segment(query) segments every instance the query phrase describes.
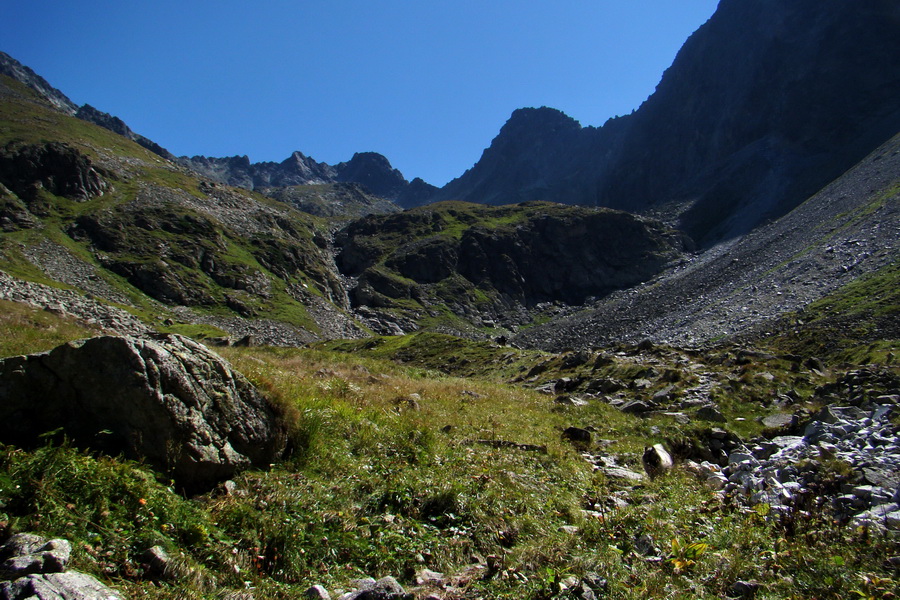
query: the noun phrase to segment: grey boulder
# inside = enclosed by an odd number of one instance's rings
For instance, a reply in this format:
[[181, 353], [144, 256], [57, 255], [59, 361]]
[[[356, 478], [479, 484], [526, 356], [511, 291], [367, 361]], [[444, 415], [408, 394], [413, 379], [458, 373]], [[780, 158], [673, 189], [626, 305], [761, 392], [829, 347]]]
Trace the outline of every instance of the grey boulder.
[[191, 492], [204, 491], [243, 468], [267, 466], [282, 454], [286, 443], [285, 430], [272, 407], [250, 382], [203, 345], [175, 334], [149, 339], [125, 337], [99, 337], [67, 343], [48, 352], [0, 360], [0, 441], [25, 446], [35, 446], [44, 432], [61, 430], [78, 445], [142, 461], [173, 477], [180, 486]]
[[121, 600], [121, 596], [89, 575], [72, 571], [62, 573], [34, 574], [19, 578], [13, 581], [5, 581], [0, 584], [0, 600]]

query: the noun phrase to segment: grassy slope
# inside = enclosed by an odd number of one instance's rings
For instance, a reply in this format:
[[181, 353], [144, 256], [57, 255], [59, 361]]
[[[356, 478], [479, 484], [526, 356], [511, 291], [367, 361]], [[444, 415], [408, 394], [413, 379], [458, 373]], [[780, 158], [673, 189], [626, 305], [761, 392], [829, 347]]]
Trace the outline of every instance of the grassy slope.
[[[51, 279], [23, 255], [22, 248], [49, 240], [64, 247], [76, 257], [92, 266], [108, 285], [131, 300], [133, 312], [149, 320], [166, 314], [158, 304], [152, 302], [126, 278], [102, 267], [98, 252], [89, 239], [74, 240], [69, 233], [74, 220], [88, 217], [101, 224], [103, 229], [127, 241], [128, 249], [104, 252], [105, 260], [153, 271], [160, 262], [160, 271], [183, 287], [188, 297], [197, 296], [200, 310], [228, 316], [234, 314], [234, 302], [229, 306], [226, 296], [236, 297], [255, 315], [275, 318], [316, 332], [317, 328], [302, 304], [287, 294], [286, 285], [308, 283], [307, 289], [322, 295], [330, 275], [312, 258], [299, 267], [295, 264], [277, 275], [267, 268], [288, 253], [310, 256], [319, 255], [312, 241], [315, 230], [324, 224], [261, 195], [238, 191], [245, 203], [267, 207], [280, 214], [281, 222], [270, 228], [274, 235], [245, 237], [209, 215], [183, 204], [181, 198], [210, 202], [198, 186], [197, 180], [136, 144], [105, 129], [46, 108], [29, 89], [5, 77], [1, 84], [14, 91], [0, 94], [0, 107], [5, 118], [0, 122], [0, 147], [9, 144], [35, 144], [50, 141], [64, 142], [84, 154], [105, 171], [114, 191], [82, 203], [44, 193], [41, 227], [0, 234], [0, 267], [19, 278], [65, 287]], [[220, 281], [259, 272], [272, 282], [271, 296], [266, 298], [232, 289], [218, 282], [195, 263], [201, 253], [211, 254], [216, 263]], [[172, 200], [157, 209], [131, 207], [142, 190]], [[173, 260], [161, 265], [158, 248], [162, 245], [177, 249]], [[156, 226], [137, 224], [135, 215]]]
[[[136, 464], [87, 454], [68, 447], [49, 447], [29, 452], [5, 446], [0, 453], [0, 498], [6, 528], [68, 537], [75, 542], [75, 566], [104, 578], [136, 597], [214, 598], [227, 589], [255, 588], [256, 598], [291, 598], [315, 582], [339, 589], [355, 577], [395, 575], [407, 586], [422, 567], [460, 576], [457, 597], [554, 598], [566, 576], [593, 573], [606, 579], [610, 598], [719, 598], [735, 580], [757, 579], [764, 585], [758, 598], [847, 598], [855, 588], [881, 598], [890, 573], [881, 566], [893, 543], [835, 525], [814, 515], [780, 524], [757, 512], [723, 506], [702, 486], [682, 472], [631, 488], [596, 471], [559, 434], [567, 425], [595, 426], [597, 436], [616, 442], [595, 452], [616, 455], [635, 468], [643, 445], [675, 432], [691, 433], [660, 416], [642, 420], [595, 401], [583, 407], [559, 407], [547, 396], [497, 382], [530, 365], [543, 364], [542, 378], [576, 374], [585, 365], [567, 369], [566, 357], [514, 351], [425, 334], [416, 338], [375, 339], [369, 350], [227, 349], [224, 354], [273, 400], [285, 407], [293, 430], [294, 455], [267, 473], [248, 472], [236, 479], [238, 493], [183, 499], [166, 487], [167, 481]], [[83, 328], [54, 315], [10, 305], [2, 313], [5, 355], [48, 348], [66, 338], [83, 335]], [[772, 395], [772, 387], [754, 375], [766, 369], [780, 383], [798, 375], [774, 357], [737, 365], [734, 351], [720, 350], [698, 358], [725, 382], [746, 376], [738, 389], [747, 397]], [[179, 559], [170, 581], [148, 587], [139, 554], [157, 543]], [[624, 380], [645, 376], [637, 349], [622, 348], [589, 368]], [[442, 354], [450, 372], [464, 359], [480, 362], [479, 376], [462, 379], [435, 369]], [[736, 402], [722, 407], [732, 421], [765, 412], [760, 402]], [[546, 453], [474, 443], [478, 440], [499, 440], [546, 447]], [[640, 536], [650, 536], [660, 559], [651, 559], [638, 552]], [[678, 364], [683, 355], [659, 347], [648, 352]], [[472, 555], [496, 563], [496, 570], [472, 569]], [[614, 495], [627, 499], [628, 505], [616, 509], [605, 503]], [[574, 535], [559, 528], [579, 527]], [[405, 364], [386, 359], [401, 355]]]

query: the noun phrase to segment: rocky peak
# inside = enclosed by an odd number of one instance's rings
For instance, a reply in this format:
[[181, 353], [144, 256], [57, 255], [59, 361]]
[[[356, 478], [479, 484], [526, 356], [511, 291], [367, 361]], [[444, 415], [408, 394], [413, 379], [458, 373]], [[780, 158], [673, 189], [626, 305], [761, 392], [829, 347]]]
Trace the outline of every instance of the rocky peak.
[[408, 183], [399, 170], [393, 168], [388, 159], [379, 153], [371, 152], [354, 153], [350, 161], [335, 165], [338, 181], [359, 183], [373, 193], [386, 198], [396, 198]]
[[459, 178], [455, 179], [434, 194], [433, 200], [462, 200], [494, 205], [510, 204], [533, 200], [545, 200], [573, 204], [591, 204], [586, 200], [595, 194], [596, 186], [592, 179], [582, 177], [589, 169], [585, 163], [594, 162], [593, 155], [598, 152], [596, 130], [590, 127], [584, 128], [575, 120], [556, 109], [542, 107], [518, 109], [514, 112], [476, 164]]
[[[284, 169], [284, 174], [282, 178], [285, 181], [290, 181], [290, 183], [281, 183], [281, 185], [295, 185], [305, 183], [324, 183], [334, 180], [334, 169], [325, 163], [320, 163], [298, 151], [294, 151], [291, 156], [280, 164]], [[295, 176], [298, 180], [294, 181]]]
[[515, 110], [501, 130], [498, 139], [507, 136], [531, 136], [538, 137], [542, 135], [571, 131], [577, 131], [581, 129], [580, 123], [560, 110], [544, 106], [539, 108], [522, 108]]

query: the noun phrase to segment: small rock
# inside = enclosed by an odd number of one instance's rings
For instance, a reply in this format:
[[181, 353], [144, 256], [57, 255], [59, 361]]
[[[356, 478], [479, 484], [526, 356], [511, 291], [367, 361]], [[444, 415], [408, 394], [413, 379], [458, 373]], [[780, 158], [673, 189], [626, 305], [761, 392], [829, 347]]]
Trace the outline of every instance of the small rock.
[[575, 427], [568, 427], [562, 432], [562, 438], [574, 443], [588, 445], [591, 443], [592, 437], [591, 432], [586, 429]]
[[562, 405], [571, 406], [584, 406], [588, 404], [588, 402], [582, 399], [569, 395], [560, 395], [555, 398], [554, 403]]
[[435, 572], [428, 569], [421, 569], [416, 575], [416, 581], [417, 585], [424, 585], [430, 583], [438, 583], [443, 581], [444, 577], [443, 573]]
[[781, 429], [788, 428], [796, 424], [797, 420], [797, 417], [791, 414], [781, 413], [770, 415], [762, 419], [762, 424], [769, 429]]
[[634, 414], [639, 414], [651, 411], [655, 407], [646, 401], [640, 400], [632, 400], [620, 406], [619, 408], [623, 413]]
[[608, 477], [618, 479], [623, 479], [636, 482], [643, 481], [647, 478], [644, 474], [621, 467], [604, 467], [600, 470]]
[[38, 574], [33, 574], [10, 581], [0, 582], [0, 598], [8, 600], [119, 600], [123, 597], [117, 593], [89, 575], [72, 571], [71, 572]]
[[729, 587], [728, 596], [733, 598], [750, 599], [754, 598], [759, 590], [760, 584], [755, 581], [737, 581]]
[[9, 579], [37, 573], [59, 573], [65, 570], [71, 556], [71, 545], [67, 540], [59, 539], [46, 540], [29, 534], [18, 534], [9, 540], [0, 550], [0, 555], [10, 556], [0, 566], [0, 571]]
[[306, 590], [304, 593], [305, 597], [311, 600], [331, 600], [330, 594], [323, 586], [319, 585], [314, 585]]
[[703, 420], [717, 422], [726, 422], [727, 419], [724, 416], [714, 405], [706, 405], [698, 409], [696, 413], [696, 417]]

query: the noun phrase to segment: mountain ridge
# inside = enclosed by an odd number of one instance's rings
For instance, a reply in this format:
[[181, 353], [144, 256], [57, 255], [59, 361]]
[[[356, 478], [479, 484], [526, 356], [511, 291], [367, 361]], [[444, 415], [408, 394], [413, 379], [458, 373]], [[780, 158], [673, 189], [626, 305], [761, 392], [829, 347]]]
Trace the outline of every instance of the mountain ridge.
[[900, 6], [883, 0], [860, 3], [841, 0], [826, 4], [805, 0], [788, 4], [768, 0], [749, 3], [725, 0], [706, 24], [689, 37], [653, 93], [633, 114], [608, 120], [602, 127], [558, 130], [548, 125], [561, 120], [546, 109], [534, 109], [545, 115], [536, 131], [521, 132], [525, 114], [517, 110], [473, 167], [438, 191], [434, 200], [454, 199], [492, 204], [534, 200], [605, 206], [641, 213], [666, 205], [676, 223], [704, 246], [748, 232], [758, 224], [786, 213], [900, 130], [900, 77], [891, 60], [900, 53]]
[[252, 163], [247, 155], [220, 158], [203, 156], [179, 157], [177, 162], [217, 182], [252, 190], [256, 189], [316, 184], [353, 183], [362, 185], [368, 192], [394, 202], [405, 209], [421, 204], [423, 198], [430, 197], [437, 188], [418, 178], [408, 182], [401, 172], [393, 167], [387, 158], [377, 152], [356, 152], [350, 160], [331, 165], [319, 161], [296, 150], [291, 156], [280, 162], [268, 161]]

